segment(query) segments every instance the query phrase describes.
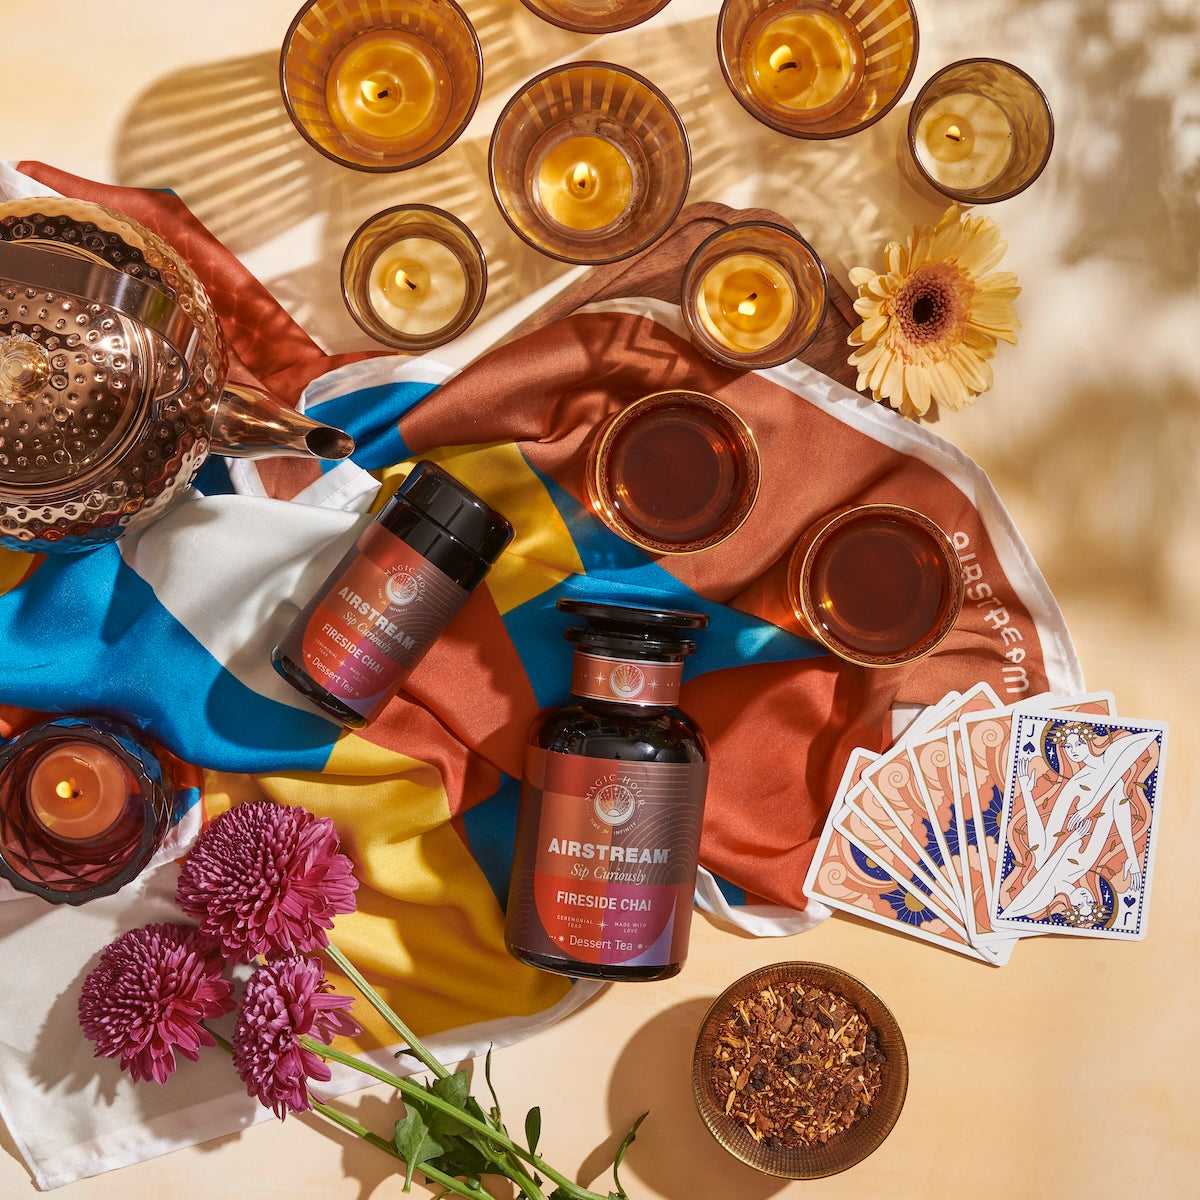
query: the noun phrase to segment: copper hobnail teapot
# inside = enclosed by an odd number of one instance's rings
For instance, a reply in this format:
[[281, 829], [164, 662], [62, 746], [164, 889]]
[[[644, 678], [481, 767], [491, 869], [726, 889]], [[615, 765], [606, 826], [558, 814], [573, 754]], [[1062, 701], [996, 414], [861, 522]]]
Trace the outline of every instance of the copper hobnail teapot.
[[83, 550], [112, 540], [157, 516], [185, 490], [210, 452], [237, 457], [294, 454], [341, 460], [355, 449], [349, 434], [305, 417], [259, 389], [228, 382], [228, 350], [207, 295], [182, 257], [158, 236], [127, 217], [90, 202], [49, 196], [0, 203], [0, 546], [39, 553]]

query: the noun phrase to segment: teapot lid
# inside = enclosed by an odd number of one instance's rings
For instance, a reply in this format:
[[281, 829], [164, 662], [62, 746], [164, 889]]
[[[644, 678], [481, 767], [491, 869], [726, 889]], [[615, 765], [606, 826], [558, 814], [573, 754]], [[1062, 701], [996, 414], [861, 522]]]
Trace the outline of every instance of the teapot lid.
[[146, 389], [142, 368], [145, 356], [129, 345], [139, 334], [117, 314], [53, 295], [41, 294], [0, 286], [0, 328], [13, 331], [0, 334], [0, 484], [10, 489], [39, 488], [77, 479], [114, 455], [143, 409]]
[[[176, 392], [186, 382], [186, 368], [173, 342], [180, 331], [193, 328], [190, 321], [164, 292], [103, 262], [99, 249], [126, 258], [132, 247], [115, 250], [107, 244], [114, 236], [101, 237], [102, 246], [40, 239], [38, 229], [20, 243], [11, 240], [11, 229], [7, 240], [0, 235], [0, 488], [38, 492], [81, 479], [110, 461], [140, 424], [152, 396]], [[166, 347], [151, 342], [153, 326], [166, 338]], [[131, 299], [137, 302], [137, 320], [126, 315]], [[44, 233], [63, 234], [57, 227]]]

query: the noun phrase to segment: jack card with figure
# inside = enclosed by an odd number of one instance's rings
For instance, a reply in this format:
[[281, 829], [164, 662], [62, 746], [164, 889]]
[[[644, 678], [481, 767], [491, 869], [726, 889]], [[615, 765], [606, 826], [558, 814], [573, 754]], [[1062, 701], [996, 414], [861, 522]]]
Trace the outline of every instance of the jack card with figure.
[[1159, 792], [1168, 728], [1158, 722], [1021, 707], [1013, 714], [1007, 778], [1001, 815], [993, 894], [992, 925], [1020, 936], [1044, 932], [1126, 940], [1144, 938], [1157, 835]]

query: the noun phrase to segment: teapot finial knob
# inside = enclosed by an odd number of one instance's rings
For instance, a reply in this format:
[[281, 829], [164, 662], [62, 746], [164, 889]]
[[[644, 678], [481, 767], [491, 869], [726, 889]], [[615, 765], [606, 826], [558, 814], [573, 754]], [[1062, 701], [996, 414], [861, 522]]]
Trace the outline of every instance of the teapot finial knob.
[[41, 391], [50, 376], [50, 362], [45, 349], [33, 339], [22, 333], [0, 338], [0, 402], [10, 403], [29, 398]]

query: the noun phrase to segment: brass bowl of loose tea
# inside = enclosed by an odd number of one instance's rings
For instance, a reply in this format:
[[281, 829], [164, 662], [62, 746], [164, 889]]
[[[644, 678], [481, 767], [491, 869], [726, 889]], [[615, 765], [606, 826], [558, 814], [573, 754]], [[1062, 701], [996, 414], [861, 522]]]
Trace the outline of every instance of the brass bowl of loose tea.
[[796, 1179], [818, 1178], [846, 1170], [874, 1151], [889, 1134], [903, 1107], [908, 1081], [907, 1051], [900, 1028], [886, 1005], [860, 980], [834, 967], [812, 962], [786, 962], [760, 968], [733, 983], [713, 1002], [700, 1027], [693, 1062], [693, 1091], [701, 1116], [715, 1139], [736, 1158], [765, 1174]]

